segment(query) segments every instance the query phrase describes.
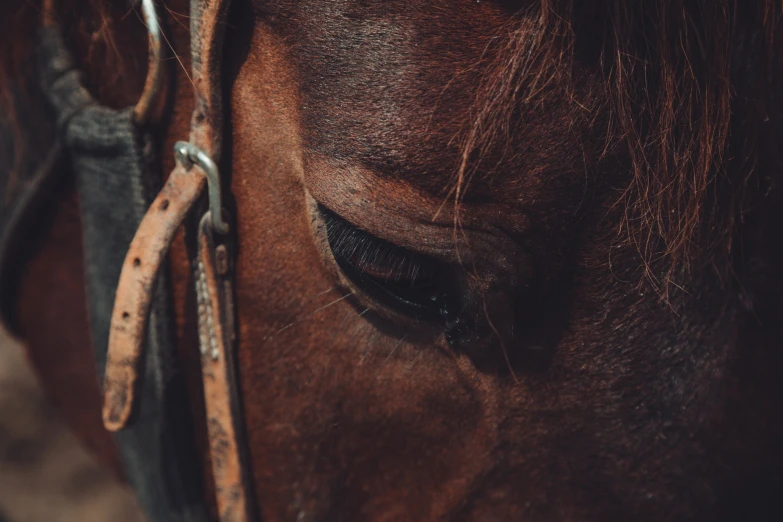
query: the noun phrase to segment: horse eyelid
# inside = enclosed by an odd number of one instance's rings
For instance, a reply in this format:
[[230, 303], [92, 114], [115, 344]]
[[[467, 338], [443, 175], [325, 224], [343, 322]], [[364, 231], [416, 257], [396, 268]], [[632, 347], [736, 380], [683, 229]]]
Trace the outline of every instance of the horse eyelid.
[[318, 206], [326, 225], [328, 242], [334, 256], [348, 262], [357, 269], [371, 275], [378, 272], [385, 272], [388, 279], [399, 281], [406, 281], [412, 284], [421, 279], [425, 279], [429, 274], [428, 265], [435, 263], [420, 255], [376, 237], [348, 222], [326, 207]]
[[[438, 262], [387, 242], [368, 233], [351, 224], [329, 209], [319, 205], [319, 209], [326, 228], [329, 246], [342, 273], [368, 296], [408, 316], [428, 321], [442, 321], [440, 296], [445, 295], [443, 269]], [[394, 276], [394, 270], [399, 271], [399, 277]], [[385, 277], [378, 272], [385, 272]]]

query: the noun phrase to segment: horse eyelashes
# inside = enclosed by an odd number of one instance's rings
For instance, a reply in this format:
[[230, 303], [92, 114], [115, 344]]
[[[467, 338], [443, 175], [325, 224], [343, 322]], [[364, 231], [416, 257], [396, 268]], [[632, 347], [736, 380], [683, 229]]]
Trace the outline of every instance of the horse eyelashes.
[[324, 206], [319, 205], [319, 211], [326, 227], [327, 239], [335, 259], [343, 274], [355, 285], [370, 297], [385, 306], [415, 319], [431, 321], [443, 321], [443, 301], [448, 291], [445, 275], [450, 271], [441, 263], [428, 257], [389, 243], [358, 228]]
[[319, 209], [325, 222], [329, 244], [335, 257], [349, 261], [356, 268], [368, 275], [387, 281], [416, 284], [416, 282], [429, 276], [430, 260], [424, 257], [380, 239], [356, 227], [325, 207], [320, 205]]

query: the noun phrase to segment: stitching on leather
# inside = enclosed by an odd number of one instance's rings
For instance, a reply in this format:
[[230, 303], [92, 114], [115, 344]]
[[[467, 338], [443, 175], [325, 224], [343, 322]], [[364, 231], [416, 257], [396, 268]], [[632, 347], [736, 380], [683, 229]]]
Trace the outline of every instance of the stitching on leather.
[[202, 261], [199, 260], [197, 264], [196, 277], [196, 288], [199, 323], [199, 341], [201, 354], [206, 356], [208, 348], [213, 360], [217, 360], [219, 356], [218, 344], [214, 329], [213, 316], [213, 307], [210, 298], [205, 269]]

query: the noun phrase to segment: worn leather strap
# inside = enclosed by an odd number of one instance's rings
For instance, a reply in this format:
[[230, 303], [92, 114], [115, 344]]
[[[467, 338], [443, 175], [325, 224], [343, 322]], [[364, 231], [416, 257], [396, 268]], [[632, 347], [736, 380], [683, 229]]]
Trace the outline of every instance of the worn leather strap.
[[[205, 186], [205, 174], [197, 165], [189, 170], [180, 163], [171, 174], [168, 181], [144, 218], [129, 248], [119, 281], [111, 325], [104, 392], [103, 419], [108, 430], [117, 431], [126, 426], [133, 410], [151, 298], [151, 285], [165, 260], [176, 230], [183, 222], [188, 212], [198, 200]], [[192, 80], [195, 97], [195, 105], [192, 118], [190, 142], [202, 150], [217, 163], [222, 133], [219, 57], [229, 0], [193, 0], [191, 4], [191, 26]]]
[[245, 522], [250, 519], [249, 483], [244, 466], [241, 417], [233, 349], [235, 337], [232, 278], [233, 268], [232, 249], [224, 240], [226, 236], [215, 234], [208, 211], [199, 224], [195, 272], [204, 395], [209, 437], [212, 469], [214, 478], [218, 510], [221, 522]]
[[215, 163], [220, 164], [223, 127], [222, 118], [223, 108], [222, 101], [221, 62], [226, 21], [230, 0], [191, 0], [191, 16], [190, 20], [191, 38], [192, 77], [195, 96], [195, 108], [192, 116], [190, 142], [210, 156]]
[[180, 164], [172, 173], [141, 222], [127, 253], [118, 284], [111, 322], [104, 386], [103, 422], [106, 428], [111, 431], [121, 430], [127, 425], [133, 412], [147, 327], [147, 322], [156, 280], [159, 270], [166, 258], [175, 233], [202, 192], [206, 181], [205, 176], [195, 171], [196, 167], [188, 171]]
[[[63, 2], [48, 0], [42, 6], [42, 24], [35, 40], [36, 74], [41, 94], [35, 100], [48, 110], [42, 117], [55, 124], [57, 141], [52, 154], [62, 153], [63, 161], [50, 163], [50, 168], [40, 172], [40, 184], [30, 187], [33, 197], [21, 202], [32, 211], [38, 196], [55, 197], [49, 181], [66, 182], [75, 181], [82, 232], [85, 292], [91, 342], [98, 374], [104, 374], [111, 331], [112, 306], [128, 247], [163, 184], [152, 125], [155, 113], [152, 109], [164, 101], [158, 96], [163, 70], [154, 0], [140, 0], [150, 34], [148, 73], [144, 91], [135, 107], [118, 110], [104, 106], [84, 87], [81, 74], [64, 40], [59, 21]], [[113, 435], [127, 482], [136, 494], [140, 505], [150, 522], [207, 522], [209, 510], [203, 492], [203, 484], [184, 383], [175, 358], [174, 318], [167, 270], [162, 270], [155, 278], [148, 294], [146, 329], [142, 332], [145, 354], [136, 396], [145, 407], [138, 409], [131, 428]], [[18, 222], [19, 231], [10, 238], [29, 236], [31, 223]]]
[[[244, 465], [241, 418], [234, 365], [234, 320], [230, 236], [217, 234], [208, 211], [197, 228], [198, 247], [194, 263], [199, 315], [199, 332], [207, 426], [218, 510], [221, 522], [246, 522], [250, 520], [249, 481]], [[128, 425], [134, 410], [150, 304], [156, 278], [166, 257], [175, 233], [200, 198], [206, 184], [206, 173], [198, 163], [193, 164], [178, 157], [178, 164], [142, 221], [128, 251], [118, 285], [112, 318], [104, 390], [103, 422], [109, 430], [117, 431]], [[218, 165], [221, 150], [222, 116], [220, 69], [223, 35], [229, 0], [193, 0], [191, 4], [191, 46], [195, 103], [191, 126], [190, 145]]]

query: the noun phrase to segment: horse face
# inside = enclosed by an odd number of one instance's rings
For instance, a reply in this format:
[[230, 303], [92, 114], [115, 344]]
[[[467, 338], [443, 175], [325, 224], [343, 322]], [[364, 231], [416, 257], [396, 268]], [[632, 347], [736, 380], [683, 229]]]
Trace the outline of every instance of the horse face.
[[[623, 153], [604, 140], [608, 113], [597, 70], [587, 54], [559, 62], [557, 44], [547, 50], [546, 61], [514, 61], [542, 38], [534, 4], [491, 1], [332, 1], [258, 0], [251, 13], [239, 10], [232, 23], [249, 40], [231, 43], [246, 49], [231, 90], [232, 170], [240, 246], [237, 274], [241, 386], [257, 494], [265, 520], [551, 520], [712, 516], [730, 478], [758, 473], [775, 437], [746, 429], [740, 421], [770, 416], [776, 405], [760, 386], [724, 385], [758, 369], [732, 367], [740, 321], [730, 312], [723, 322], [704, 302], [720, 294], [681, 297], [677, 314], [639, 287], [639, 261], [633, 250], [611, 249], [620, 215], [612, 205], [625, 177]], [[727, 403], [753, 406], [726, 413]]]

